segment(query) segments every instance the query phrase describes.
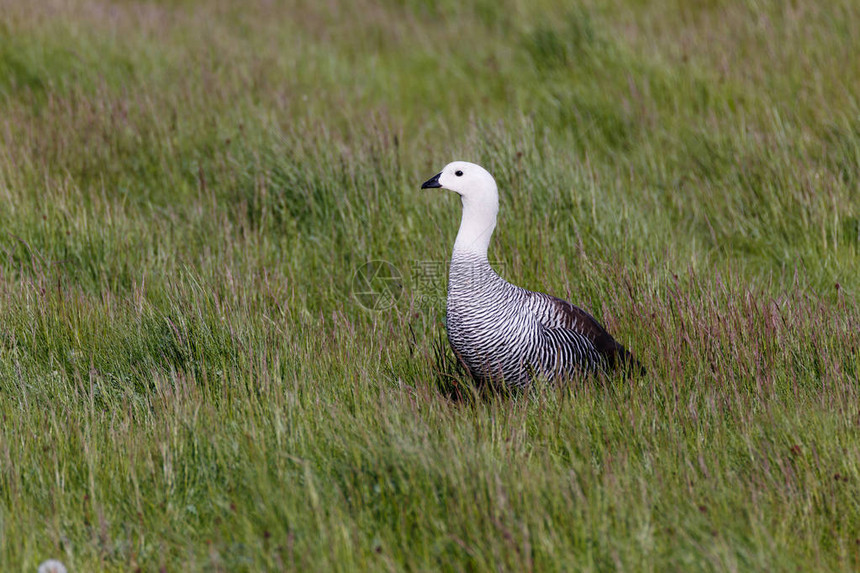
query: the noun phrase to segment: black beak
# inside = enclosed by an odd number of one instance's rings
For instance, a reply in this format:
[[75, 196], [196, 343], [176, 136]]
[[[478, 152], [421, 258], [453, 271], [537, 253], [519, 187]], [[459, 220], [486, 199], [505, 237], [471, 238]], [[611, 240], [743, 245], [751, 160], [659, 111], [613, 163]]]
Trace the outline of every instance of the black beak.
[[436, 175], [422, 184], [421, 189], [436, 188], [440, 188], [443, 186], [439, 183], [439, 179], [442, 174], [441, 172]]

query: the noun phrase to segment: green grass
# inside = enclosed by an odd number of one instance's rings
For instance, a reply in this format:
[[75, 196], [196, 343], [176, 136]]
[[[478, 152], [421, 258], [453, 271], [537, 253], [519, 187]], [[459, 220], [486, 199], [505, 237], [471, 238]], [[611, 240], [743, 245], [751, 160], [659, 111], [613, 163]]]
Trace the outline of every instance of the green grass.
[[[585, 2], [357, 0], [351, 3], [75, 2], [0, 5], [0, 569], [33, 571], [45, 558], [61, 558], [73, 571], [296, 570], [857, 570], [860, 565], [860, 119], [860, 10], [855, 2]], [[646, 366], [649, 374], [632, 380], [601, 376], [511, 396], [476, 395], [452, 368], [444, 339], [444, 277], [422, 277], [420, 269], [447, 261], [461, 211], [456, 197], [417, 188], [453, 158], [482, 163], [498, 178], [501, 195], [500, 223], [490, 254], [511, 282], [570, 299], [593, 312]], [[402, 276], [402, 294], [392, 308], [369, 312], [353, 294], [355, 272], [373, 259], [388, 261]]]

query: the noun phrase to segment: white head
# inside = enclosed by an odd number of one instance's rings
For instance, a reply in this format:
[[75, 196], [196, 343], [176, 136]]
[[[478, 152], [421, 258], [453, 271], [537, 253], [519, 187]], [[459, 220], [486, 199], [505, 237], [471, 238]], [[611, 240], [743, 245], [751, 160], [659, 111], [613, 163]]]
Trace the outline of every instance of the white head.
[[462, 196], [464, 204], [482, 202], [498, 202], [498, 195], [496, 183], [491, 174], [479, 165], [463, 161], [455, 161], [445, 166], [441, 172], [423, 184], [421, 189], [434, 188], [443, 188], [457, 193]]
[[496, 183], [491, 174], [479, 165], [462, 161], [455, 161], [445, 166], [441, 172], [424, 183], [420, 188], [443, 188], [456, 192], [461, 196], [463, 207], [463, 216], [454, 249], [454, 253], [467, 251], [486, 257], [489, 241], [496, 224], [496, 219], [498, 212], [498, 192]]
[[50, 559], [45, 561], [38, 566], [37, 573], [67, 573], [67, 569], [63, 563], [54, 559]]

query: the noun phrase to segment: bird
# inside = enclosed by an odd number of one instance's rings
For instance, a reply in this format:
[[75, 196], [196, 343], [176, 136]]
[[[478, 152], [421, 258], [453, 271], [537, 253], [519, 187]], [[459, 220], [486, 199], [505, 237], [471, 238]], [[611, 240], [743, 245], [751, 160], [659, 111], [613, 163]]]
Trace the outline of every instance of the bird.
[[50, 559], [45, 561], [38, 566], [37, 573], [67, 573], [67, 569], [63, 563], [54, 559]]
[[470, 162], [454, 161], [421, 185], [421, 189], [445, 189], [459, 194], [462, 202], [462, 218], [451, 256], [447, 295], [446, 326], [449, 343], [458, 360], [476, 382], [511, 389], [520, 389], [530, 386], [535, 379], [560, 380], [597, 371], [622, 368], [625, 373], [645, 371], [626, 349], [613, 338], [595, 318], [582, 309], [562, 299], [516, 286], [503, 279], [491, 266], [488, 259], [488, 248], [497, 222], [499, 199], [496, 181], [485, 168]]

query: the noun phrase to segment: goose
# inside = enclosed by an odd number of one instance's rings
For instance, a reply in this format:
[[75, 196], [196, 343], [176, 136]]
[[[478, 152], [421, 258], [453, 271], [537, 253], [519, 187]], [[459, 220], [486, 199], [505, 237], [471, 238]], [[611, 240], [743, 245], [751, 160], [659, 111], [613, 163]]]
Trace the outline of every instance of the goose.
[[615, 340], [589, 313], [566, 301], [544, 293], [530, 291], [507, 282], [493, 270], [488, 260], [488, 247], [497, 222], [499, 202], [497, 185], [492, 175], [480, 165], [456, 160], [421, 185], [421, 189], [442, 188], [459, 194], [462, 202], [462, 218], [451, 256], [447, 297], [446, 326], [449, 343], [458, 359], [476, 382], [498, 384], [512, 389], [528, 387], [534, 379], [558, 380], [570, 378], [578, 374], [622, 366], [627, 371], [641, 368], [624, 347]]

